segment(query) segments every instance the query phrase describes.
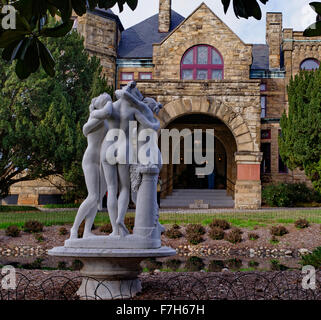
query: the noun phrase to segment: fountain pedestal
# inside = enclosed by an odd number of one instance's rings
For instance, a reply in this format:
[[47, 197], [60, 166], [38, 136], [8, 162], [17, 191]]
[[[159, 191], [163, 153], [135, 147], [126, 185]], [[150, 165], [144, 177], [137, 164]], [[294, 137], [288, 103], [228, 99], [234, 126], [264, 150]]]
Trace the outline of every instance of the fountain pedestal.
[[73, 257], [83, 261], [83, 267], [80, 274], [84, 277], [81, 285], [77, 292], [80, 299], [110, 300], [115, 299], [127, 299], [132, 298], [138, 293], [142, 291], [141, 282], [138, 277], [142, 270], [140, 264], [144, 259], [152, 257], [166, 257], [176, 255], [176, 251], [168, 247], [163, 247], [156, 249], [124, 249], [82, 248], [72, 248], [66, 247], [55, 247], [47, 253], [52, 256], [67, 257]]

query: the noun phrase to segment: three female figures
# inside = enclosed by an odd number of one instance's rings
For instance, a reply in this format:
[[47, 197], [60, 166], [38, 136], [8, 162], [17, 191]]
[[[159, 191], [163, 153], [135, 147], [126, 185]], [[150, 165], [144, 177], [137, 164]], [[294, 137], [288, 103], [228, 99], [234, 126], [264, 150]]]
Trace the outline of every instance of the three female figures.
[[[111, 236], [126, 236], [128, 231], [124, 223], [125, 216], [128, 208], [130, 197], [130, 143], [129, 139], [130, 133], [130, 121], [137, 121], [139, 124], [139, 128], [148, 128], [154, 131], [159, 130], [159, 122], [153, 117], [153, 112], [158, 112], [161, 105], [157, 104], [155, 100], [148, 98], [143, 99], [143, 97], [137, 88], [135, 82], [130, 82], [127, 86], [122, 89], [115, 92], [117, 100], [114, 104], [111, 98], [108, 94], [103, 94], [92, 100], [90, 107], [90, 116], [83, 129], [84, 134], [87, 138], [88, 146], [84, 155], [82, 165], [88, 192], [88, 196], [79, 208], [74, 224], [71, 230], [71, 239], [77, 238], [80, 224], [85, 220], [84, 239], [93, 236], [91, 229], [99, 206], [105, 192], [108, 191], [107, 204], [108, 211], [113, 230]], [[115, 142], [115, 133], [118, 138], [116, 151], [113, 147]], [[120, 132], [117, 136], [117, 131]]]

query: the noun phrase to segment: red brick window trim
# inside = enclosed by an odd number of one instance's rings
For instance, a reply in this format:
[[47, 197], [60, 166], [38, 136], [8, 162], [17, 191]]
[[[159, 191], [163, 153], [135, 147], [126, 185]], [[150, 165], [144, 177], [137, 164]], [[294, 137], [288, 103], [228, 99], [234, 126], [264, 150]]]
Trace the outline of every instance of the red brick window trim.
[[152, 72], [140, 72], [139, 75], [139, 79], [142, 80], [151, 80], [152, 78]]
[[219, 51], [211, 46], [207, 45], [197, 45], [187, 50], [183, 56], [181, 62], [181, 79], [186, 80], [222, 80], [224, 77], [224, 63], [223, 58]]
[[121, 81], [130, 81], [134, 80], [134, 73], [132, 72], [122, 72], [121, 75]]

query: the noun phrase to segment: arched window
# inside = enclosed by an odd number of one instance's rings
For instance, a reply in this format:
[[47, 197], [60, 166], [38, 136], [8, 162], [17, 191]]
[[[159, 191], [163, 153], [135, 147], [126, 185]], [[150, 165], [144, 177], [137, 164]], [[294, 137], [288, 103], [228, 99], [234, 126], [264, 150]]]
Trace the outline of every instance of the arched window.
[[224, 70], [223, 59], [221, 55], [217, 50], [212, 47], [208, 45], [199, 45], [191, 48], [187, 50], [182, 59], [181, 64], [181, 79], [186, 80], [222, 80], [224, 76], [223, 71]]
[[314, 70], [319, 69], [320, 63], [317, 59], [311, 58], [305, 60], [301, 63], [300, 68], [302, 70]]

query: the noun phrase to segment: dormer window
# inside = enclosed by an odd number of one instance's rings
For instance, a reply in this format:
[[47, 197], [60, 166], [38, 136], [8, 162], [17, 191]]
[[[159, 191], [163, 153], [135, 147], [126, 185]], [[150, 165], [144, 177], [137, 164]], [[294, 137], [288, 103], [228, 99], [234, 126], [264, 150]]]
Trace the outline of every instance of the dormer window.
[[181, 79], [186, 80], [222, 80], [224, 76], [224, 70], [223, 59], [220, 53], [214, 48], [208, 45], [199, 45], [191, 48], [185, 53], [182, 59], [181, 64]]

